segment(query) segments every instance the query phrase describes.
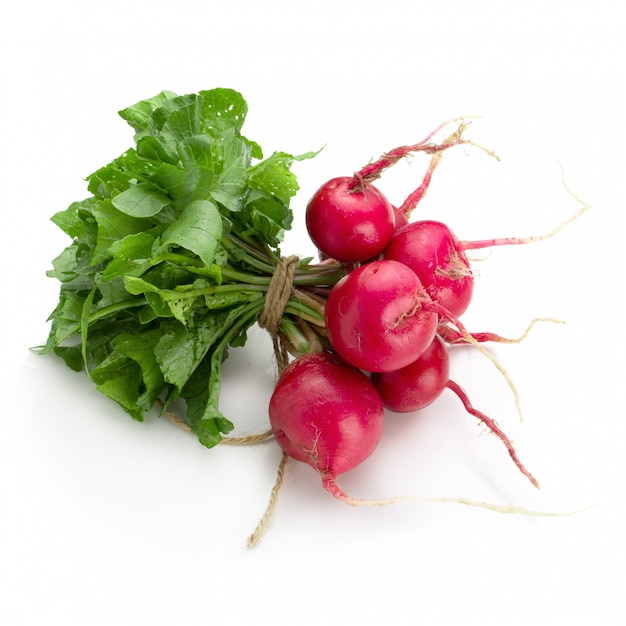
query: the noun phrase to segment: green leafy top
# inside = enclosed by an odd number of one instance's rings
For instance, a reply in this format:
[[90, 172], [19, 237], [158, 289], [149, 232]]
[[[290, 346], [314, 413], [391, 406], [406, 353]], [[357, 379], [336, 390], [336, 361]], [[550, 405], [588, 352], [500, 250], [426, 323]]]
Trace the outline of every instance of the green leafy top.
[[214, 446], [233, 426], [218, 410], [220, 367], [230, 345], [243, 345], [247, 329], [258, 318], [282, 237], [293, 221], [289, 202], [299, 189], [291, 167], [295, 160], [311, 158], [314, 153], [295, 156], [279, 151], [264, 159], [261, 147], [241, 134], [248, 107], [241, 94], [231, 89], [215, 89], [181, 97], [166, 91], [118, 112], [134, 130], [134, 146], [87, 177], [89, 195], [51, 218], [73, 241], [54, 261], [48, 275], [61, 281], [59, 302], [50, 317], [51, 331], [42, 352], [56, 352], [75, 370], [85, 370], [101, 391], [119, 403], [132, 417], [139, 420], [159, 401], [166, 407], [178, 397], [185, 401], [187, 421], [204, 445]]

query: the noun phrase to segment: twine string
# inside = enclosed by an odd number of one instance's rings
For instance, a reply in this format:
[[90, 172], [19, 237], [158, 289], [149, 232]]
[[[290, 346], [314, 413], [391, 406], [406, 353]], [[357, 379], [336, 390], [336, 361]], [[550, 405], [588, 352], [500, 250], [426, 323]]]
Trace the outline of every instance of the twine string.
[[287, 454], [283, 451], [277, 470], [276, 480], [270, 494], [270, 498], [264, 513], [254, 530], [247, 539], [247, 547], [252, 548], [257, 544], [265, 527], [269, 521], [274, 509], [278, 495], [283, 483], [286, 468], [289, 458]]
[[281, 257], [278, 262], [268, 288], [263, 310], [256, 322], [269, 333], [273, 342], [274, 354], [280, 375], [289, 362], [289, 356], [286, 348], [280, 337], [280, 322], [285, 308], [293, 292], [293, 280], [299, 259], [296, 255]]
[[[294, 291], [293, 282], [299, 258], [296, 254], [288, 257], [280, 257], [269, 284], [263, 309], [257, 321], [258, 325], [269, 333], [272, 339], [274, 353], [279, 377], [289, 363], [289, 353], [282, 339], [280, 331], [280, 323], [286, 306]], [[248, 548], [254, 547], [259, 540], [263, 531], [272, 515], [284, 478], [288, 457], [283, 451], [277, 470], [276, 478], [266, 509], [254, 530], [248, 538], [247, 543]], [[273, 433], [270, 429], [262, 433], [235, 437], [223, 437], [220, 443], [230, 445], [246, 445], [258, 443], [273, 437]], [[166, 409], [165, 414], [173, 423], [187, 431], [191, 431], [190, 425], [169, 409]]]
[[[259, 326], [266, 329], [272, 338], [275, 358], [279, 376], [289, 364], [289, 355], [280, 335], [280, 321], [287, 303], [293, 292], [293, 280], [299, 259], [296, 255], [285, 258], [281, 257], [278, 263], [269, 285], [264, 308], [258, 320]], [[277, 470], [275, 482], [266, 508], [256, 527], [247, 540], [247, 547], [252, 548], [257, 544], [274, 510], [279, 492], [283, 484], [286, 467], [289, 457], [283, 451]]]

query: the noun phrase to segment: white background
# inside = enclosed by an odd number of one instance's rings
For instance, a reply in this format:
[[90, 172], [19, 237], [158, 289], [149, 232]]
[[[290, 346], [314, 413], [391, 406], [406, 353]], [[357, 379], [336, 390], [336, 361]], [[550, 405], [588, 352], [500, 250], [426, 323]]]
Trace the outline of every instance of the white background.
[[[2, 18], [0, 45], [2, 220], [0, 507], [0, 621], [4, 624], [103, 624], [320, 623], [454, 624], [471, 619], [486, 625], [566, 623], [575, 616], [596, 624], [619, 624], [624, 618], [624, 496], [623, 309], [624, 145], [623, 13], [620, 2], [352, 1], [192, 1], [24, 2]], [[523, 344], [494, 349], [521, 393], [526, 421], [519, 423], [509, 389], [491, 364], [476, 351], [454, 351], [451, 376], [466, 388], [475, 405], [499, 420], [543, 488], [537, 493], [515, 469], [502, 446], [475, 422], [450, 393], [420, 415], [390, 416], [381, 446], [365, 464], [341, 478], [341, 485], [354, 496], [457, 496], [560, 513], [599, 503], [589, 511], [569, 517], [510, 516], [457, 505], [403, 503], [384, 508], [349, 508], [324, 492], [311, 468], [290, 463], [275, 513], [258, 547], [247, 551], [244, 542], [264, 510], [280, 456], [276, 444], [205, 450], [191, 436], [156, 415], [138, 424], [60, 361], [28, 351], [46, 339], [46, 318], [57, 302], [58, 284], [44, 275], [52, 260], [69, 242], [48, 217], [87, 195], [84, 177], [132, 145], [132, 131], [115, 112], [164, 89], [182, 93], [227, 86], [241, 91], [251, 107], [244, 133], [265, 147], [298, 153], [327, 146], [316, 159], [294, 165], [302, 187], [292, 206], [298, 216], [283, 251], [311, 254], [302, 220], [307, 198], [326, 178], [352, 172], [394, 145], [418, 141], [443, 120], [460, 115], [477, 115], [466, 135], [500, 154], [500, 163], [473, 149], [449, 151], [439, 168], [419, 215], [445, 220], [462, 239], [545, 233], [580, 207], [562, 186], [560, 161], [570, 189], [594, 208], [548, 242], [480, 253], [474, 303], [464, 318], [469, 328], [516, 336], [534, 316], [550, 316], [567, 322], [538, 326]], [[224, 374], [223, 408], [241, 432], [264, 430], [273, 380], [271, 349], [264, 336], [254, 332], [246, 349], [233, 351]], [[380, 186], [395, 203], [418, 184], [427, 161], [417, 155], [385, 177]]]

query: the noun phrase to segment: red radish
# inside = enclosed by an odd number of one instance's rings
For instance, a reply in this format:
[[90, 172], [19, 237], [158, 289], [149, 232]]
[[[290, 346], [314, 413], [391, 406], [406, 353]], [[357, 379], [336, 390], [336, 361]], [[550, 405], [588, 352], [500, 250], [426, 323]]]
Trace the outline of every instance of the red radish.
[[463, 403], [466, 411], [484, 423], [505, 445], [509, 454], [517, 467], [530, 481], [535, 487], [539, 488], [538, 482], [521, 463], [510, 440], [492, 419], [472, 406], [467, 395], [461, 387], [449, 378], [449, 357], [448, 348], [440, 337], [436, 336], [429, 348], [414, 362], [396, 371], [372, 374], [371, 380], [378, 391], [385, 406], [395, 412], [408, 412], [420, 410], [433, 403], [447, 387], [454, 392]]
[[[321, 258], [330, 257], [344, 263], [364, 262], [377, 257], [389, 240], [394, 229], [399, 227], [394, 220], [394, 214], [398, 215], [400, 225], [406, 223], [410, 212], [425, 193], [429, 185], [432, 174], [440, 160], [443, 151], [460, 144], [476, 145], [461, 136], [467, 125], [460, 119], [445, 121], [421, 141], [412, 145], [401, 146], [389, 151], [377, 160], [363, 167], [351, 177], [345, 176], [334, 178], [326, 182], [314, 193], [307, 206], [306, 213], [306, 224], [309, 236], [320, 252]], [[415, 152], [423, 152], [434, 155], [428, 170], [419, 188], [405, 201], [400, 210], [393, 208], [383, 194], [371, 184], [379, 178], [384, 171], [402, 159]], [[440, 144], [430, 142], [433, 136], [444, 127], [455, 121], [459, 123], [457, 129]]]
[[326, 353], [312, 353], [296, 358], [281, 374], [269, 403], [269, 416], [272, 430], [278, 443], [285, 453], [296, 460], [309, 464], [321, 474], [324, 488], [334, 494], [337, 490], [335, 480], [337, 476], [359, 465], [373, 452], [383, 433], [384, 409], [378, 392], [365, 374], [341, 360], [337, 355]]
[[395, 224], [392, 206], [382, 193], [372, 185], [362, 185], [358, 179], [351, 177], [337, 177], [327, 182], [318, 189], [309, 201], [306, 211], [306, 226], [311, 240], [324, 255], [342, 262], [358, 262], [377, 256], [387, 244], [394, 230]]
[[474, 281], [470, 264], [457, 238], [445, 224], [431, 220], [423, 220], [411, 223], [395, 232], [383, 254], [384, 258], [404, 263], [416, 273], [429, 296], [456, 317], [465, 312], [472, 298]]
[[413, 362], [398, 370], [372, 374], [371, 379], [379, 393], [385, 406], [395, 412], [406, 412], [415, 411], [426, 407], [435, 401], [443, 391], [449, 378], [450, 365], [448, 348], [439, 336], [435, 336], [428, 348]]
[[431, 343], [435, 335], [439, 317], [430, 307], [434, 305], [424, 290], [417, 275], [404, 264], [389, 260], [377, 260], [355, 269], [336, 283], [328, 296], [325, 308], [325, 322], [329, 340], [334, 350], [345, 360], [356, 367], [371, 372], [389, 371], [398, 369], [414, 361]]

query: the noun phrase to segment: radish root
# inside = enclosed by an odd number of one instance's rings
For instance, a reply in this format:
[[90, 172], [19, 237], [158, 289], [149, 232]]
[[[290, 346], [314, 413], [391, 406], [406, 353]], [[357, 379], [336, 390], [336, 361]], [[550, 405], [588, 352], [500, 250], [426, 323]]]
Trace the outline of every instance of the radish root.
[[[475, 340], [482, 343], [487, 342], [493, 342], [509, 344], [515, 344], [520, 343], [528, 336], [535, 325], [540, 322], [547, 322], [559, 324], [565, 324], [565, 321], [552, 318], [534, 318], [531, 322], [520, 336], [516, 338], [506, 338], [494, 333], [488, 332], [477, 332], [469, 333]], [[438, 329], [438, 333], [448, 344], [462, 344], [467, 343], [462, 333], [447, 325], [440, 325]]]
[[[354, 176], [359, 187], [372, 183], [380, 177], [384, 171], [412, 153], [421, 152], [437, 155], [448, 149], [457, 145], [468, 145], [478, 148], [499, 161], [500, 159], [494, 152], [462, 137], [469, 123], [465, 121], [468, 117], [459, 117], [442, 123], [426, 137], [416, 144], [398, 147], [386, 153], [377, 160], [360, 169]], [[434, 135], [445, 127], [454, 122], [458, 123], [457, 130], [453, 133], [440, 144], [430, 142]], [[419, 196], [417, 200], [424, 194], [432, 174], [440, 159], [435, 159], [431, 164], [422, 184], [420, 187], [425, 186], [421, 194], [416, 190], [415, 194]]]
[[499, 361], [485, 348], [476, 340], [463, 328], [462, 333], [465, 340], [476, 348], [488, 358], [494, 365], [504, 378], [512, 392], [514, 397], [515, 405], [520, 421], [523, 422], [524, 420], [519, 393], [509, 374]]
[[584, 205], [577, 211], [550, 231], [542, 235], [538, 235], [525, 237], [518, 237], [496, 238], [483, 240], [469, 241], [459, 241], [458, 245], [463, 250], [473, 250], [495, 246], [510, 245], [520, 245], [542, 241], [551, 238], [557, 234], [568, 225], [580, 217], [590, 209], [590, 205]]
[[459, 497], [417, 496], [402, 496], [380, 499], [369, 499], [355, 498], [349, 495], [339, 487], [333, 478], [329, 477], [324, 480], [324, 487], [334, 497], [351, 506], [389, 506], [400, 502], [458, 504], [485, 509], [506, 514], [517, 514], [544, 517], [558, 517], [574, 515], [588, 510], [595, 507], [597, 503], [577, 510], [562, 512], [539, 511], [522, 507], [501, 505]]
[[466, 393], [458, 384], [453, 381], [449, 380], [446, 386], [458, 396], [467, 412], [482, 421], [492, 433], [496, 435], [505, 445], [510, 456], [520, 471], [530, 480], [531, 484], [538, 489], [541, 487], [538, 482], [532, 475], [523, 465], [519, 459], [512, 443], [506, 435], [497, 425], [494, 421], [485, 414], [473, 407]]
[[516, 387], [513, 382], [508, 373], [499, 361], [476, 339], [467, 330], [460, 320], [444, 308], [434, 302], [429, 302], [424, 305], [427, 310], [431, 310], [449, 321], [456, 326], [464, 342], [471, 344], [488, 358], [505, 379], [513, 394], [516, 408], [521, 422], [523, 422], [523, 416], [520, 397]]
[[579, 218], [585, 213], [591, 209], [591, 205], [580, 199], [575, 193], [571, 191], [566, 182], [564, 169], [563, 165], [559, 162], [561, 168], [562, 178], [562, 183], [565, 190], [577, 203], [581, 205], [581, 208], [550, 231], [542, 235], [532, 236], [522, 238], [516, 237], [501, 238], [473, 241], [459, 241], [459, 247], [464, 250], [472, 250], [502, 245], [517, 245], [537, 242], [551, 238], [561, 231], [565, 227]]

